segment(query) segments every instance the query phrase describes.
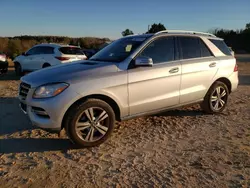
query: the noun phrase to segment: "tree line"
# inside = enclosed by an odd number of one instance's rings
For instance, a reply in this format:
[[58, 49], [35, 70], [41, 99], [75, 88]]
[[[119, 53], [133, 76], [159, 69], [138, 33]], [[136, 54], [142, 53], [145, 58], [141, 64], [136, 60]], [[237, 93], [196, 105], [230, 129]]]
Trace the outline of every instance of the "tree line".
[[223, 38], [226, 44], [230, 47], [237, 53], [250, 53], [250, 23], [248, 23], [247, 25], [246, 23], [245, 29], [237, 30], [216, 29], [213, 31], [211, 32], [218, 37]]
[[78, 46], [85, 49], [98, 49], [106, 42], [111, 40], [107, 38], [83, 37], [85, 38], [74, 38], [59, 36], [17, 36], [15, 37], [0, 37], [0, 52], [7, 54], [7, 56], [13, 59], [17, 56], [31, 48], [33, 46], [37, 44], [44, 43], [55, 43], [68, 44]]

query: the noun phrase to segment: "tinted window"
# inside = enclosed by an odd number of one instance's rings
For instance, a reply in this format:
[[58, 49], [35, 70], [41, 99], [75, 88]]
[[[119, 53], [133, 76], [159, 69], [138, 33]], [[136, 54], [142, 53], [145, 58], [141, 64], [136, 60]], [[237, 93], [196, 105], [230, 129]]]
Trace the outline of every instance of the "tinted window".
[[55, 48], [51, 47], [47, 46], [49, 47], [45, 46], [44, 47], [40, 47], [39, 51], [41, 55], [42, 54], [53, 54], [54, 53], [54, 49]]
[[179, 41], [182, 53], [182, 59], [201, 58], [199, 57], [201, 57], [201, 53], [199, 41], [201, 39], [194, 37], [178, 37], [179, 39]]
[[149, 57], [153, 59], [153, 62], [154, 64], [159, 63], [171, 61], [175, 60], [174, 59], [174, 51], [175, 47], [174, 42], [174, 38], [172, 37], [166, 37], [164, 38], [156, 39], [156, 40], [149, 44], [150, 45], [146, 47], [140, 55], [141, 56]]
[[26, 53], [29, 55], [35, 55], [38, 49], [38, 47], [35, 47], [31, 49]]
[[230, 51], [228, 46], [227, 46], [223, 40], [209, 39], [218, 49], [226, 55], [232, 56], [230, 55], [232, 55]]
[[62, 47], [58, 50], [64, 54], [73, 55], [84, 55], [84, 54], [81, 48], [73, 47]]
[[200, 44], [201, 53], [202, 57], [208, 57], [213, 56], [213, 55], [208, 48], [204, 42], [200, 39], [199, 38]]
[[53, 54], [54, 52], [54, 48], [52, 47], [42, 46], [38, 46], [38, 48], [37, 46], [33, 52], [33, 55], [48, 54]]

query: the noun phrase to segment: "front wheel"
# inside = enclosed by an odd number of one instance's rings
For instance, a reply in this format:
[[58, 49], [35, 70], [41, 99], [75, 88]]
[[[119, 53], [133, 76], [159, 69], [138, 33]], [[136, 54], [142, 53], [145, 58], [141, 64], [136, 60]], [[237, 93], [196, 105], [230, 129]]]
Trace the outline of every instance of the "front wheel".
[[75, 143], [80, 146], [85, 147], [91, 147], [99, 145], [108, 139], [113, 131], [115, 122], [115, 115], [112, 108], [105, 102], [101, 100], [97, 99], [89, 99], [81, 104], [78, 104], [72, 107], [66, 115], [65, 124], [66, 131], [70, 139]]
[[226, 107], [229, 94], [228, 88], [227, 87], [223, 82], [217, 81], [211, 86], [211, 87], [207, 93], [202, 104], [201, 103], [201, 108], [206, 112], [212, 114], [221, 113], [225, 108]]

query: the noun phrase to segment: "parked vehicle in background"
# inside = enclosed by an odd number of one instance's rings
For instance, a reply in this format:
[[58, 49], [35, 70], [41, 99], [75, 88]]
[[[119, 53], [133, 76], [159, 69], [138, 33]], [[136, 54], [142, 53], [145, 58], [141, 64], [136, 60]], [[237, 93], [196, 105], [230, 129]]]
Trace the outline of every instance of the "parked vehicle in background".
[[70, 63], [76, 61], [87, 59], [86, 55], [82, 52], [81, 48], [80, 48], [76, 46], [68, 45], [53, 44], [49, 43], [51, 44], [40, 44], [33, 47], [31, 49], [19, 56], [14, 59], [15, 69], [17, 75], [23, 75], [24, 72], [29, 71], [33, 71], [37, 70], [51, 66], [67, 63]]
[[198, 103], [205, 112], [215, 114], [222, 112], [225, 108], [228, 100], [229, 94], [237, 89], [238, 83], [238, 71], [236, 60], [223, 40], [211, 34], [187, 31], [167, 31], [154, 34], [137, 35], [124, 37], [114, 42], [93, 56], [88, 60], [65, 66], [61, 66], [43, 70], [36, 73], [32, 73], [21, 78], [19, 97], [22, 110], [27, 113], [32, 123], [40, 128], [50, 131], [61, 131], [64, 127], [69, 137], [73, 142], [82, 146], [95, 146], [104, 142], [111, 134], [114, 128], [115, 120], [120, 121], [148, 114], [152, 114], [186, 105]]
[[4, 53], [0, 52], [0, 75], [4, 73], [7, 73], [8, 69], [8, 64], [6, 55]]

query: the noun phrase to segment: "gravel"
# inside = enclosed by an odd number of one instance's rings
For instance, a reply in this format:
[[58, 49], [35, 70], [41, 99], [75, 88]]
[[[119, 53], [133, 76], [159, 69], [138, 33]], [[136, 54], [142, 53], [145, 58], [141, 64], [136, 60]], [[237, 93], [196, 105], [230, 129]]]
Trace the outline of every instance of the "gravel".
[[244, 74], [240, 77], [241, 83], [237, 91], [230, 95], [228, 106], [221, 115], [208, 115], [203, 113], [197, 105], [171, 111], [153, 116], [149, 116], [118, 123], [111, 139], [98, 147], [80, 149], [70, 143], [65, 134], [60, 137], [56, 135], [47, 133], [32, 126], [28, 119], [19, 109], [17, 95], [19, 80], [0, 81], [0, 129], [0, 183], [1, 187], [122, 187], [241, 187], [250, 187], [250, 63], [239, 64], [241, 70], [244, 66]]

